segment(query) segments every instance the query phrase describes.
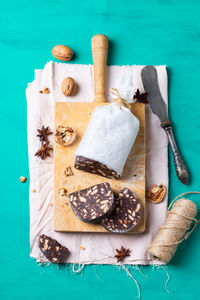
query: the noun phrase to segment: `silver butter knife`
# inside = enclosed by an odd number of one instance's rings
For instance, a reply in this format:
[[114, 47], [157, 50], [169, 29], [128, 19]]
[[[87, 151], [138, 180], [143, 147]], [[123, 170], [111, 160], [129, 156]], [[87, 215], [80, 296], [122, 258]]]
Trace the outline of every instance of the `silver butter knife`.
[[190, 178], [188, 170], [178, 150], [174, 137], [171, 123], [168, 116], [167, 107], [165, 103], [161, 94], [159, 86], [157, 73], [156, 69], [152, 66], [147, 66], [142, 69], [141, 74], [144, 88], [147, 95], [148, 104], [149, 103], [153, 113], [157, 115], [161, 122], [161, 126], [165, 131], [167, 135], [172, 151], [174, 159], [175, 167], [177, 176], [181, 182], [185, 184], [189, 184], [189, 178]]

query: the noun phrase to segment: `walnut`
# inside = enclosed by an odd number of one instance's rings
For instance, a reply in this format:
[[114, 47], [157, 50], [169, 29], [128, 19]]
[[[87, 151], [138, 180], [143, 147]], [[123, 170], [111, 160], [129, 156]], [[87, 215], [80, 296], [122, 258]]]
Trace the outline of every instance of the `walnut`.
[[66, 167], [65, 172], [64, 170], [64, 175], [67, 177], [73, 175], [73, 173], [71, 169], [71, 167]]
[[61, 87], [62, 93], [66, 96], [71, 96], [75, 95], [75, 94], [77, 90], [77, 85], [74, 79], [70, 77], [66, 77], [62, 82]]
[[70, 127], [58, 126], [56, 130], [55, 137], [56, 142], [64, 146], [67, 146], [71, 144], [75, 141], [76, 137], [76, 132]]
[[41, 93], [49, 94], [50, 92], [49, 88], [45, 87], [47, 88], [43, 88], [45, 89], [38, 91]]
[[73, 56], [73, 52], [69, 47], [62, 45], [58, 45], [56, 46], [52, 49], [52, 53], [54, 57], [58, 59], [58, 60], [67, 61], [71, 60], [72, 56]]
[[166, 188], [163, 183], [162, 185], [161, 183], [158, 187], [155, 183], [153, 186], [152, 184], [152, 187], [148, 189], [147, 196], [148, 200], [154, 203], [159, 203], [164, 199], [166, 192]]
[[59, 195], [62, 196], [66, 196], [67, 192], [68, 191], [64, 188], [60, 188], [59, 191]]
[[26, 180], [27, 178], [23, 176], [22, 177], [21, 175], [20, 180], [22, 183], [26, 182]]

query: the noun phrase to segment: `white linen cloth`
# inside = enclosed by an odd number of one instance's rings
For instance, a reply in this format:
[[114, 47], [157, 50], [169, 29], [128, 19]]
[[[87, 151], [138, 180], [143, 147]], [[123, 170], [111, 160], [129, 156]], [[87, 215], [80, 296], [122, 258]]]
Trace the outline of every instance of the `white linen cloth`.
[[[43, 161], [34, 155], [39, 148], [41, 143], [36, 135], [38, 130], [42, 125], [47, 126], [53, 131], [53, 120], [54, 102], [58, 101], [62, 101], [86, 102], [93, 101], [93, 67], [90, 65], [81, 65], [49, 62], [45, 65], [44, 70], [35, 70], [35, 80], [29, 84], [26, 90], [27, 104], [28, 142], [29, 158], [30, 180], [30, 193], [29, 197], [30, 205], [30, 243], [31, 249], [30, 256], [34, 258], [39, 262], [46, 262], [47, 260], [42, 254], [38, 246], [38, 238], [40, 234], [45, 234], [54, 238], [63, 245], [69, 248], [71, 253], [66, 262], [68, 263], [91, 264], [116, 264], [116, 258], [114, 258], [115, 250], [123, 246], [131, 249], [131, 255], [123, 261], [127, 264], [158, 264], [145, 252], [151, 243], [153, 238], [165, 219], [167, 206], [167, 195], [164, 201], [158, 204], [153, 204], [146, 201], [146, 232], [141, 234], [118, 234], [72, 233], [55, 232], [53, 229], [53, 153], [50, 157]], [[159, 120], [150, 110], [148, 104], [146, 107], [146, 186], [163, 183], [168, 187], [168, 161], [167, 138], [164, 131], [161, 129]], [[142, 91], [144, 91], [141, 79], [141, 70], [143, 66], [109, 66], [107, 69], [107, 91], [110, 88], [118, 88], [123, 91], [123, 87], [118, 87], [119, 79], [124, 78], [128, 74], [132, 74], [132, 81], [130, 84], [130, 89], [126, 88], [129, 93], [138, 88]], [[79, 86], [79, 93], [75, 96], [66, 98], [62, 93], [60, 88], [62, 80], [66, 77], [71, 77], [75, 78]], [[165, 66], [157, 66], [159, 85], [166, 104], [168, 100], [167, 89], [167, 74]], [[38, 93], [46, 87], [50, 88], [50, 94]], [[53, 145], [53, 137], [50, 136], [51, 145]], [[81, 250], [79, 246], [83, 246], [86, 250]], [[107, 95], [108, 102], [112, 97]]]

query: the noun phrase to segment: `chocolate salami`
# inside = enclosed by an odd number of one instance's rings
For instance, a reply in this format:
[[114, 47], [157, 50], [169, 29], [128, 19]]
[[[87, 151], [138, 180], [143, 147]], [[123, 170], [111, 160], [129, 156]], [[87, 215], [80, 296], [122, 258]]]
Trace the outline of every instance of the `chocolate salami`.
[[60, 244], [54, 239], [50, 237], [43, 234], [39, 237], [39, 247], [41, 251], [48, 260], [53, 263], [59, 263], [63, 262], [68, 255], [69, 253], [68, 248], [65, 247]]
[[101, 220], [101, 225], [107, 230], [111, 232], [119, 233], [123, 233], [131, 231], [139, 222], [141, 218], [142, 214], [142, 206], [140, 202], [137, 198], [135, 194], [131, 192], [128, 188], [125, 188], [121, 191], [120, 191], [119, 195], [115, 195], [116, 202], [116, 206], [114, 210], [111, 214], [110, 216], [106, 217]]
[[69, 197], [69, 201], [72, 208], [77, 217], [82, 221], [87, 223], [96, 222], [100, 221], [101, 218], [106, 216], [110, 214], [113, 210], [115, 205], [114, 196], [109, 183], [102, 183], [93, 186], [70, 194]]
[[105, 177], [113, 179], [118, 179], [120, 178], [120, 174], [119, 174], [115, 171], [111, 169], [105, 165], [97, 161], [81, 156], [76, 156], [75, 165], [73, 166], [77, 169], [90, 173]]
[[[77, 167], [84, 171], [114, 179], [119, 179], [123, 172], [124, 167], [137, 135], [139, 131], [140, 123], [130, 110], [124, 106], [117, 103], [112, 103], [110, 104], [96, 107], [92, 114], [89, 124], [76, 150], [75, 155], [77, 157], [77, 162], [81, 161], [80, 167]], [[97, 164], [93, 163], [97, 161]], [[92, 167], [89, 167], [91, 163]]]

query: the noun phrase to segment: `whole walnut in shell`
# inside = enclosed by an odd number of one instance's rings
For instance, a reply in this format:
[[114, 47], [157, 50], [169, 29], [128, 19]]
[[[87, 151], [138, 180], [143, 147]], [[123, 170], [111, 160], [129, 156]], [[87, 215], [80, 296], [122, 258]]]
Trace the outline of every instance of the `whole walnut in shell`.
[[58, 60], [67, 61], [71, 60], [72, 56], [73, 56], [73, 52], [69, 47], [62, 45], [58, 45], [56, 46], [52, 49], [52, 53], [54, 57], [58, 59]]
[[66, 77], [62, 82], [61, 88], [62, 92], [65, 96], [71, 96], [75, 94], [77, 89], [77, 85], [74, 79], [70, 77]]
[[56, 142], [60, 144], [60, 145], [67, 146], [71, 144], [75, 141], [76, 137], [76, 132], [70, 127], [58, 126], [56, 130], [55, 137]]

